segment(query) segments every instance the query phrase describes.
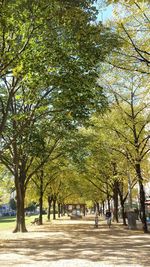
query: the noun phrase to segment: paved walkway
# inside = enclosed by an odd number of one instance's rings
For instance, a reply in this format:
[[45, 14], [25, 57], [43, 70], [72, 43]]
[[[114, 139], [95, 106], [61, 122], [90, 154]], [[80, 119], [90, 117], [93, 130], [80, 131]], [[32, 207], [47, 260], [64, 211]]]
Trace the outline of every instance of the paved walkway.
[[71, 220], [57, 220], [55, 222], [46, 223], [42, 226], [28, 226], [29, 233], [18, 233], [14, 234], [7, 231], [0, 231], [0, 266], [6, 267], [36, 267], [96, 267], [126, 267], [135, 267], [150, 266], [150, 234], [145, 234], [141, 231], [133, 231], [125, 229], [122, 225], [113, 224], [110, 229], [108, 229], [105, 222], [101, 221], [98, 229], [94, 229], [93, 225], [94, 217], [92, 222], [90, 219], [88, 220], [75, 221]]

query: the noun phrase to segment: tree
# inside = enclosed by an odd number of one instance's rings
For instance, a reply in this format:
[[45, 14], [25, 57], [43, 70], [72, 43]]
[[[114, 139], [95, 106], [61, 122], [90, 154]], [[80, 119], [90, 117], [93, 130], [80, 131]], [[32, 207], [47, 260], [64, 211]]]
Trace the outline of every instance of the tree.
[[[18, 0], [14, 2], [7, 0], [0, 3], [1, 7], [0, 32], [0, 52], [1, 56], [0, 75], [0, 86], [1, 90], [0, 101], [0, 110], [1, 114], [0, 127], [0, 136], [3, 132], [10, 112], [11, 101], [18, 90], [26, 81], [27, 86], [30, 91], [27, 92], [31, 101], [33, 96], [37, 92], [37, 83], [39, 86], [41, 80], [46, 82], [50, 78], [48, 86], [58, 91], [60, 95], [62, 91], [66, 96], [68, 112], [75, 107], [70, 99], [72, 92], [65, 90], [73, 85], [74, 76], [82, 76], [82, 84], [80, 79], [76, 79], [77, 94], [75, 99], [83, 108], [84, 96], [89, 93], [88, 97], [92, 97], [89, 88], [85, 92], [80, 90], [84, 88], [86, 77], [91, 83], [93, 75], [97, 75], [94, 69], [98, 60], [103, 60], [105, 55], [114, 47], [113, 39], [117, 39], [110, 32], [108, 28], [104, 29], [102, 25], [94, 25], [97, 11], [93, 6], [93, 1], [61, 1], [35, 1], [30, 2], [26, 0]], [[100, 43], [107, 43], [108, 38], [110, 41], [107, 49], [103, 49]]]
[[[121, 153], [133, 164], [137, 176], [140, 189], [140, 205], [144, 232], [147, 232], [144, 201], [145, 203], [145, 196], [143, 184], [144, 178], [142, 174], [142, 163], [149, 152], [148, 144], [149, 140], [149, 136], [148, 132], [149, 126], [149, 112], [148, 114], [149, 106], [149, 85], [147, 81], [149, 78], [149, 63], [150, 65], [149, 57], [150, 55], [148, 49], [147, 43], [149, 43], [149, 35], [146, 33], [149, 32], [149, 5], [148, 1], [143, 2], [139, 1], [125, 1], [116, 5], [115, 15], [115, 20], [111, 21], [111, 23], [119, 34], [122, 41], [122, 45], [121, 49], [117, 49], [108, 60], [113, 67], [109, 73], [112, 78], [107, 79], [107, 87], [113, 92], [116, 104], [113, 108], [116, 112], [119, 123], [114, 127], [114, 120], [111, 127], [116, 133], [117, 138], [122, 140], [125, 146]], [[122, 92], [118, 89], [122, 87]], [[110, 100], [112, 104], [112, 99], [110, 96]], [[122, 16], [120, 16], [120, 9], [121, 11]], [[119, 70], [126, 70], [126, 72], [121, 71]], [[144, 74], [142, 76], [138, 73]], [[116, 80], [118, 76], [119, 81]], [[116, 114], [115, 116], [115, 123], [116, 121]], [[131, 2], [134, 5], [130, 5]], [[113, 91], [112, 88], [112, 83], [113, 85]], [[113, 75], [111, 75], [113, 70]], [[121, 131], [122, 124], [123, 126]]]
[[[105, 58], [106, 54], [113, 49], [116, 36], [107, 28], [95, 23], [96, 15], [96, 10], [93, 6], [93, 1], [52, 1], [23, 1], [17, 0], [16, 2], [2, 1], [1, 6], [2, 13], [1, 20], [1, 29], [0, 34], [2, 61], [1, 70], [1, 119], [1, 162], [6, 165], [13, 174], [15, 178], [15, 184], [19, 206], [18, 207], [16, 231], [26, 231], [23, 212], [24, 208], [25, 187], [32, 174], [26, 175], [33, 161], [32, 155], [28, 156], [29, 144], [35, 152], [35, 144], [37, 150], [42, 150], [43, 142], [39, 145], [40, 137], [38, 127], [42, 120], [47, 120], [49, 124], [52, 124], [51, 129], [57, 128], [57, 133], [62, 126], [68, 129], [75, 127], [89, 116], [94, 107], [102, 108], [106, 102], [102, 90], [96, 83], [97, 73], [97, 63]], [[48, 155], [46, 155], [43, 162], [47, 159]], [[55, 147], [55, 141], [51, 148]], [[40, 151], [36, 151], [36, 156]]]
[[14, 190], [14, 183], [13, 178], [9, 171], [3, 166], [1, 164], [0, 169], [0, 181], [1, 185], [0, 190], [0, 203], [8, 203], [10, 199], [11, 195], [11, 194]]
[[[132, 5], [143, 2], [142, 0], [135, 0], [137, 1], [133, 0], [126, 0], [126, 2], [127, 4]], [[118, 3], [121, 1], [117, 0], [108, 0], [105, 2], [112, 3]], [[144, 1], [147, 2], [149, 1]]]
[[[78, 145], [76, 150], [77, 154], [73, 158], [74, 165], [75, 165], [79, 174], [79, 181], [80, 189], [82, 193], [86, 200], [92, 200], [95, 204], [95, 205], [99, 206], [99, 202], [103, 202], [106, 198], [107, 199], [109, 210], [110, 208], [110, 200], [113, 195], [113, 184], [112, 175], [113, 177], [111, 162], [111, 157], [108, 146], [103, 133], [95, 126], [93, 118], [92, 118], [88, 127], [89, 128], [84, 128], [80, 129], [80, 139], [78, 139]], [[79, 146], [80, 150], [78, 154], [78, 146]], [[90, 188], [88, 187], [90, 183]]]
[[111, 2], [116, 3], [116, 5], [113, 5], [113, 19], [110, 20], [108, 24], [109, 26], [114, 27], [114, 29], [118, 34], [120, 38], [122, 45], [118, 50], [117, 48], [114, 54], [106, 60], [112, 65], [117, 68], [140, 73], [150, 74], [149, 68], [150, 66], [150, 57], [149, 48], [147, 44], [149, 43], [149, 25], [150, 21], [149, 12], [149, 1], [134, 1], [108, 1]]
[[[48, 200], [53, 202], [53, 198], [50, 199], [49, 191], [52, 191], [53, 185], [54, 185], [58, 175], [60, 171], [59, 165], [59, 161], [61, 161], [61, 160], [58, 156], [58, 159], [54, 160], [47, 161], [41, 168], [32, 178], [30, 184], [31, 184], [30, 187], [34, 184], [34, 189], [36, 192], [36, 197], [38, 198], [39, 206], [39, 225], [42, 225], [43, 223], [42, 219], [43, 209], [43, 201], [46, 196], [48, 196]], [[50, 193], [52, 197], [52, 192], [50, 192]], [[49, 217], [48, 219], [50, 219]], [[59, 152], [58, 153], [59, 155]]]
[[[144, 232], [147, 232], [146, 218], [145, 213], [145, 195], [143, 183], [145, 178], [142, 175], [142, 169], [143, 163], [146, 158], [149, 151], [148, 143], [149, 141], [149, 125], [150, 121], [149, 112], [148, 112], [150, 103], [149, 100], [149, 85], [145, 76], [139, 75], [137, 76], [127, 72], [112, 73], [110, 74], [106, 77], [107, 83], [107, 87], [109, 84], [109, 92], [114, 96], [114, 103], [111, 97], [112, 102], [111, 107], [112, 112], [110, 116], [106, 116], [105, 121], [109, 119], [109, 123], [106, 123], [111, 131], [115, 132], [117, 140], [114, 149], [122, 154], [130, 163], [134, 167], [139, 185], [140, 191], [140, 207], [142, 216], [141, 219], [143, 224], [143, 228]], [[121, 142], [119, 147], [118, 145], [119, 139]]]
[[[16, 227], [14, 231], [26, 231], [24, 216], [24, 202], [26, 190], [29, 182], [31, 178], [41, 170], [43, 166], [48, 160], [51, 156], [51, 159], [57, 158], [60, 154], [60, 149], [58, 152], [54, 152], [57, 148], [58, 144], [58, 139], [55, 140], [51, 138], [47, 138], [44, 133], [45, 132], [39, 134], [39, 131], [35, 131], [38, 130], [34, 128], [34, 132], [28, 135], [20, 136], [14, 139], [13, 143], [5, 153], [4, 152], [1, 160], [7, 167], [11, 172], [14, 177], [15, 181], [15, 185], [17, 202], [17, 218]], [[30, 140], [30, 148], [28, 145]], [[27, 130], [26, 133], [27, 135]], [[53, 152], [53, 156], [52, 155]]]

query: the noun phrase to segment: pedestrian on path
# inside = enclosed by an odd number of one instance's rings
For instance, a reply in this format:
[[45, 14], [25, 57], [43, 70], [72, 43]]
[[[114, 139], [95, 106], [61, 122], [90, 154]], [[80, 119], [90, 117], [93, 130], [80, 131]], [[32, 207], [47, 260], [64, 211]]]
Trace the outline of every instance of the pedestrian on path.
[[97, 228], [98, 228], [98, 214], [96, 212], [95, 219], [95, 223], [94, 227]]
[[110, 229], [111, 221], [111, 213], [108, 209], [106, 212], [106, 218], [107, 224], [109, 227]]

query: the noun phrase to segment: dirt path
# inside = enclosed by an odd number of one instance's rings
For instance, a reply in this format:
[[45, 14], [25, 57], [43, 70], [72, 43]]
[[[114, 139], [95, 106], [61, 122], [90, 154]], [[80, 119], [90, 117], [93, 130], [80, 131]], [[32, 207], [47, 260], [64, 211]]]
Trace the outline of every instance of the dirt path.
[[9, 231], [0, 231], [0, 266], [4, 267], [8, 266], [17, 267], [31, 267], [35, 266], [40, 267], [94, 267], [107, 266], [126, 267], [124, 266], [133, 267], [150, 266], [150, 234], [144, 234], [140, 231], [132, 231], [125, 229], [120, 225], [113, 224], [109, 230], [104, 222], [101, 222], [99, 228], [95, 229], [93, 226], [93, 221], [87, 221], [58, 220], [51, 223], [46, 223], [42, 226], [29, 226], [28, 228], [29, 232], [24, 234], [19, 233], [14, 234]]

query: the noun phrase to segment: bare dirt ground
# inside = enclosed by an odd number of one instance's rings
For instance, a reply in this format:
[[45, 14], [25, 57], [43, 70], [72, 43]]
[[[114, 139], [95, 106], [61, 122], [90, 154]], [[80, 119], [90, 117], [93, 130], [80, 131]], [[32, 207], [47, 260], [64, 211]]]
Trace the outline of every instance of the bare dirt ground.
[[5, 267], [31, 267], [35, 266], [40, 267], [99, 267], [115, 267], [135, 267], [150, 266], [150, 234], [143, 234], [143, 232], [139, 230], [128, 230], [120, 224], [112, 224], [110, 230], [107, 226], [105, 221], [101, 221], [98, 229], [94, 228], [94, 218], [90, 218], [85, 220], [77, 220], [61, 219], [50, 222], [52, 223], [45, 222], [43, 226], [34, 225], [28, 225], [29, 232], [24, 234], [20, 233], [13, 234], [11, 231], [0, 231], [0, 266]]

